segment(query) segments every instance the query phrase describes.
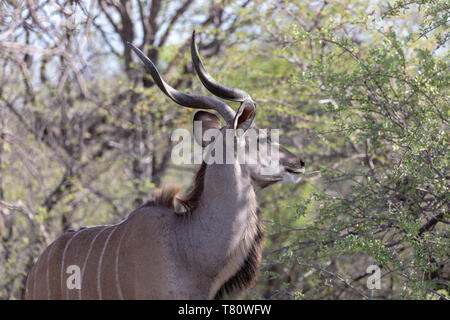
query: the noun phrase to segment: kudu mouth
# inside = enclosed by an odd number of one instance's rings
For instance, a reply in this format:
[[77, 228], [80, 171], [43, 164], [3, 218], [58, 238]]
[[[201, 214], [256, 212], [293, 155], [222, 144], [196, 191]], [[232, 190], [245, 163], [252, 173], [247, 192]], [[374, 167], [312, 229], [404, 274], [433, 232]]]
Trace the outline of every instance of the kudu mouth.
[[305, 173], [305, 163], [302, 159], [298, 157], [286, 150], [284, 150], [285, 154], [288, 158], [281, 161], [281, 165], [283, 166], [284, 170], [282, 174], [282, 182], [295, 184], [300, 182], [303, 173]]
[[293, 169], [288, 167], [289, 168], [285, 168], [284, 171], [282, 175], [282, 182], [286, 183], [295, 184], [301, 181], [302, 175], [305, 171], [305, 167]]
[[289, 174], [298, 176], [304, 173], [305, 171], [305, 162], [299, 157], [284, 148], [281, 148], [281, 152], [284, 154], [284, 158], [282, 159], [280, 164], [283, 166], [285, 172]]
[[305, 168], [303, 167], [301, 168], [297, 168], [293, 169], [291, 168], [285, 168], [285, 172], [286, 171], [293, 174], [303, 174], [305, 172]]

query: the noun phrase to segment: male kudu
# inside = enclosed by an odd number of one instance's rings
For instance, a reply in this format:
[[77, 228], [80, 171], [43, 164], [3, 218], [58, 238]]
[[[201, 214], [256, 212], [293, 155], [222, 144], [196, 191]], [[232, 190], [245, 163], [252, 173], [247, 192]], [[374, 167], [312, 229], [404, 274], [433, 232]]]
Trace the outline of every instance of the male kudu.
[[[236, 160], [226, 164], [203, 162], [195, 177], [190, 194], [177, 198], [177, 188], [166, 188], [156, 194], [153, 200], [135, 210], [123, 221], [114, 225], [90, 227], [64, 233], [42, 253], [28, 275], [25, 294], [27, 299], [210, 299], [220, 297], [224, 294], [247, 288], [254, 282], [261, 259], [263, 243], [263, 226], [254, 191], [254, 186], [265, 187], [278, 182], [298, 182], [304, 170], [304, 162], [277, 144], [279, 148], [279, 164], [276, 170], [269, 175], [261, 173], [270, 160], [268, 155], [258, 154], [254, 164], [241, 163]], [[212, 93], [221, 98], [242, 103], [237, 112], [224, 102], [215, 98], [181, 93], [164, 82], [154, 64], [139, 49], [129, 44], [143, 62], [159, 88], [176, 103], [185, 107], [216, 110], [224, 119], [227, 125], [222, 126], [221, 122], [214, 114], [202, 111], [195, 113], [194, 120], [202, 123], [202, 132], [194, 132], [195, 139], [205, 147], [208, 143], [202, 139], [202, 133], [209, 129], [217, 129], [224, 136], [227, 129], [238, 133], [231, 142], [223, 138], [224, 143], [247, 144], [250, 139], [257, 139], [259, 143], [271, 146], [275, 144], [255, 127], [253, 122], [256, 112], [256, 105], [245, 91], [220, 85], [206, 71], [200, 59], [193, 32], [191, 52], [194, 67], [203, 85]], [[68, 266], [79, 266], [81, 278], [81, 289], [71, 289], [66, 285]], [[176, 200], [185, 208], [184, 212], [175, 211], [174, 204]], [[245, 134], [250, 128], [258, 133], [251, 137]]]

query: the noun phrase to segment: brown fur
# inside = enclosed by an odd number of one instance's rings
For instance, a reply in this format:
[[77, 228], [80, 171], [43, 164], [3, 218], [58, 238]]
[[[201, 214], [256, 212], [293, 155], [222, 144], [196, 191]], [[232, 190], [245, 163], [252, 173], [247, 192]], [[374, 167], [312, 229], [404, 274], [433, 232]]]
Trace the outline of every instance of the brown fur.
[[156, 206], [160, 206], [163, 207], [173, 210], [175, 209], [175, 200], [178, 193], [180, 192], [181, 188], [180, 186], [175, 186], [171, 185], [173, 186], [166, 186], [155, 191], [153, 201]]
[[166, 186], [156, 190], [150, 200], [142, 206], [160, 206], [171, 210], [175, 210], [176, 206], [176, 201], [188, 212], [192, 212], [196, 208], [201, 195], [202, 195], [204, 186], [204, 177], [207, 165], [203, 162], [196, 174], [194, 178], [192, 190], [185, 196], [177, 197], [182, 187], [173, 185], [169, 186]]
[[181, 186], [171, 185], [169, 186], [165, 186], [156, 190], [150, 199], [143, 205], [139, 208], [151, 206], [162, 207], [172, 210], [175, 210], [175, 202], [177, 194], [181, 191]]

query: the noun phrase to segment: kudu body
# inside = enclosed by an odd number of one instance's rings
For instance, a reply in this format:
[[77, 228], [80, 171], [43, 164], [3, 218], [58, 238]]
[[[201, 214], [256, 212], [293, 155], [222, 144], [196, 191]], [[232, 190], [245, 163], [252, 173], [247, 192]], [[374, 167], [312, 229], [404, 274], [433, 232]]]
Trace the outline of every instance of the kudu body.
[[[279, 182], [298, 182], [304, 170], [304, 162], [279, 145], [279, 165], [277, 170], [270, 175], [262, 175], [261, 171], [267, 162], [263, 155], [256, 155], [256, 163], [250, 164], [241, 163], [236, 159], [231, 163], [202, 164], [195, 177], [192, 189], [185, 197], [176, 198], [177, 190], [173, 188], [165, 188], [150, 201], [134, 211], [122, 222], [115, 225], [91, 227], [64, 233], [42, 253], [28, 275], [25, 295], [27, 299], [210, 299], [220, 297], [224, 294], [249, 287], [254, 281], [261, 258], [263, 243], [263, 226], [254, 191], [254, 186], [264, 187]], [[198, 54], [194, 32], [191, 45], [191, 53], [196, 71], [205, 87], [215, 95], [224, 99], [242, 102], [236, 113], [223, 101], [210, 97], [185, 94], [177, 91], [164, 82], [152, 62], [138, 49], [130, 45], [144, 63], [159, 88], [175, 102], [186, 107], [215, 110], [226, 120], [224, 127], [214, 114], [202, 111], [196, 113], [193, 120], [202, 123], [202, 132], [193, 132], [197, 142], [206, 148], [208, 144], [203, 138], [203, 131], [214, 128], [224, 136], [227, 129], [245, 133], [223, 143], [246, 144], [250, 138], [245, 134], [249, 128], [256, 130], [257, 134], [253, 139], [263, 140], [266, 145], [274, 144], [252, 124], [256, 113], [256, 106], [248, 94], [242, 90], [226, 87], [216, 82], [205, 70]], [[81, 277], [81, 288], [70, 288], [67, 284], [69, 266], [78, 266]], [[175, 212], [174, 207], [175, 199], [185, 208], [185, 212]]]

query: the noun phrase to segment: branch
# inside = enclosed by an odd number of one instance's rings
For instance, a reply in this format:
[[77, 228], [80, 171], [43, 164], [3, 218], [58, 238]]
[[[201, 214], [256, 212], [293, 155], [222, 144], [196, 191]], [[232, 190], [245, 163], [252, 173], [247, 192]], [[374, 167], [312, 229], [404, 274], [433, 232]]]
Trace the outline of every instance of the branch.
[[171, 32], [173, 27], [177, 21], [181, 16], [189, 7], [193, 2], [193, 0], [186, 0], [182, 6], [178, 9], [170, 21], [164, 33], [161, 37], [158, 44], [159, 47], [163, 46]]

